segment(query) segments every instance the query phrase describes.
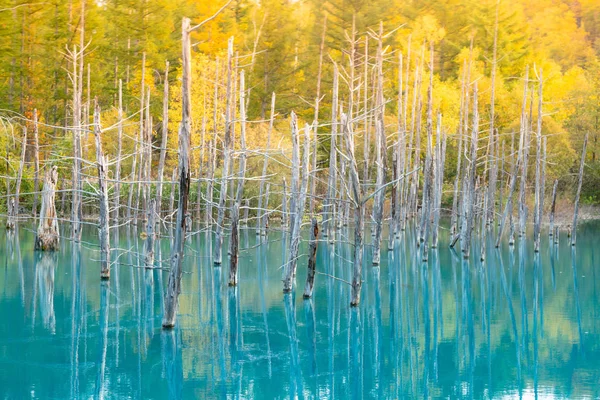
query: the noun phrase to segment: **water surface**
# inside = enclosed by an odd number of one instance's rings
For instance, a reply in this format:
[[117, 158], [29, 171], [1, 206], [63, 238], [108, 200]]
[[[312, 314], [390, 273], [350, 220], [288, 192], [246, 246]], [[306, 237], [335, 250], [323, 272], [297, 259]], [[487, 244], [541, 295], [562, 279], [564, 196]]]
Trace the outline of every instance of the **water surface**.
[[[350, 308], [351, 248], [345, 244], [320, 244], [317, 256], [318, 275], [313, 300], [301, 299], [306, 271], [306, 244], [301, 245], [296, 294], [283, 295], [280, 268], [286, 249], [286, 236], [276, 231], [270, 232], [267, 243], [259, 245], [253, 230], [242, 230], [239, 287], [227, 288], [228, 267], [214, 268], [210, 256], [211, 236], [203, 233], [188, 240], [177, 328], [168, 332], [161, 329], [163, 293], [168, 271], [142, 269], [137, 254], [144, 242], [125, 228], [112, 234], [115, 261], [110, 282], [101, 283], [96, 229], [85, 231], [81, 246], [63, 241], [60, 252], [50, 255], [33, 252], [34, 233], [25, 225], [15, 234], [0, 235], [0, 317], [0, 399], [132, 398], [136, 399], [195, 398], [440, 398], [600, 398], [600, 286], [595, 269], [600, 222], [581, 225], [576, 250], [572, 249], [563, 235], [558, 246], [551, 246], [543, 235], [541, 254], [534, 254], [530, 239], [496, 251], [490, 242], [484, 264], [475, 257], [465, 262], [449, 248], [447, 234], [442, 234], [439, 249], [430, 251], [428, 263], [423, 263], [412, 233], [402, 235], [394, 251], [382, 253], [382, 266], [372, 269], [370, 247], [366, 251], [361, 307]], [[170, 240], [162, 239], [156, 259], [168, 259]], [[478, 254], [480, 246], [475, 243], [472, 254]]]

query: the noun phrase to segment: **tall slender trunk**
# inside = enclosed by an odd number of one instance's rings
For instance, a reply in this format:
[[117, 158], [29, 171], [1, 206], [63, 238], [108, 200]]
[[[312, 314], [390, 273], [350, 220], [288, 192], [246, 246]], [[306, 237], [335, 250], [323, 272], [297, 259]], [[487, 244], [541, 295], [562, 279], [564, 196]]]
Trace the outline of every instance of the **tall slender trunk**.
[[187, 17], [182, 19], [182, 119], [179, 131], [179, 183], [180, 187], [176, 231], [173, 248], [167, 290], [165, 294], [165, 306], [162, 324], [163, 328], [174, 328], [178, 307], [178, 299], [181, 289], [182, 270], [187, 226], [187, 219], [190, 177], [189, 162], [191, 123], [191, 54], [190, 31], [190, 21]]

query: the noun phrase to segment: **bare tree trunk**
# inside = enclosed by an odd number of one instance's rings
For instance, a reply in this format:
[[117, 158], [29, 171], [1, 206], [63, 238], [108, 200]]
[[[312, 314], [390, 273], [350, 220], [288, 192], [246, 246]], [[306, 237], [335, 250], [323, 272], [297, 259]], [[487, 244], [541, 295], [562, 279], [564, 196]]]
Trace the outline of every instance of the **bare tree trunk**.
[[212, 226], [213, 222], [213, 211], [214, 177], [214, 173], [216, 166], [216, 132], [214, 137], [213, 137], [209, 151], [209, 166], [207, 186], [207, 209], [205, 215], [205, 219], [207, 227]]
[[311, 226], [312, 224], [309, 246], [307, 277], [303, 297], [306, 299], [312, 297], [313, 292], [314, 282], [316, 271], [316, 256], [318, 243], [319, 233], [318, 223], [316, 218], [312, 218]]
[[334, 216], [332, 210], [334, 201], [336, 186], [337, 160], [336, 138], [337, 134], [337, 115], [338, 101], [339, 79], [339, 74], [337, 66], [334, 63], [333, 87], [332, 110], [332, 122], [330, 143], [329, 170], [327, 195], [324, 206], [323, 225], [323, 236], [329, 238], [330, 242], [334, 239], [332, 227]]
[[39, 192], [39, 153], [38, 120], [37, 109], [34, 109], [33, 119], [34, 129], [34, 192], [33, 211], [33, 215], [35, 219], [37, 216], [38, 192]]
[[355, 217], [354, 238], [354, 259], [352, 285], [351, 306], [358, 306], [360, 301], [362, 282], [363, 241], [364, 223], [364, 203], [361, 183], [358, 174], [358, 170], [354, 152], [354, 145], [353, 132], [351, 132], [349, 123], [347, 119], [346, 115], [342, 114], [342, 127], [344, 135], [346, 151], [346, 155], [349, 159], [350, 163], [350, 173], [352, 199], [354, 206]]
[[291, 117], [292, 144], [293, 148], [292, 153], [292, 173], [291, 194], [290, 209], [291, 213], [290, 220], [290, 248], [288, 260], [284, 269], [285, 273], [284, 277], [283, 288], [284, 293], [291, 292], [296, 274], [296, 270], [299, 247], [301, 226], [304, 212], [308, 182], [308, 170], [310, 146], [309, 133], [309, 126], [305, 126], [305, 138], [303, 159], [301, 165], [300, 160], [300, 146], [299, 142], [300, 136], [297, 126], [296, 114], [292, 112]]
[[[287, 208], [288, 200], [287, 187], [287, 183], [285, 177], [284, 176], [283, 180], [282, 205], [281, 220], [282, 229], [286, 229], [289, 227], [288, 220], [289, 213]], [[290, 208], [294, 209], [293, 208], [293, 207], [290, 203]], [[294, 201], [293, 197], [290, 201]]]
[[510, 181], [510, 187], [505, 206], [503, 214], [500, 221], [500, 225], [495, 245], [496, 248], [499, 248], [502, 237], [504, 231], [507, 218], [510, 217], [511, 235], [513, 234], [512, 229], [513, 229], [512, 225], [513, 199], [516, 188], [516, 184], [518, 179], [518, 172], [521, 161], [523, 141], [523, 131], [521, 131], [520, 144], [519, 150], [516, 162], [513, 162]]
[[379, 265], [380, 261], [380, 255], [383, 213], [383, 209], [385, 198], [385, 183], [387, 147], [384, 123], [384, 112], [383, 75], [383, 51], [382, 47], [383, 33], [383, 24], [380, 22], [377, 56], [378, 81], [377, 85], [376, 118], [376, 153], [377, 159], [376, 163], [377, 167], [376, 187], [377, 193], [375, 197], [374, 208], [373, 213], [376, 225], [373, 253], [373, 265]]
[[471, 146], [469, 162], [469, 166], [463, 198], [464, 205], [463, 210], [464, 215], [463, 219], [462, 238], [461, 244], [464, 258], [468, 259], [470, 255], [470, 249], [474, 218], [474, 201], [476, 186], [475, 187], [477, 160], [477, 149], [479, 122], [478, 107], [478, 100], [477, 81], [474, 85], [473, 102], [473, 123], [471, 139]]
[[267, 134], [267, 141], [263, 163], [262, 176], [260, 184], [258, 203], [257, 216], [257, 222], [256, 235], [261, 234], [264, 229], [263, 220], [262, 216], [267, 213], [262, 209], [263, 195], [263, 191], [265, 184], [267, 172], [268, 162], [268, 155], [270, 144], [272, 130], [273, 130], [274, 119], [275, 97], [276, 99], [275, 93], [272, 93], [271, 102], [271, 109], [269, 126]]
[[55, 190], [58, 179], [57, 166], [53, 166], [47, 170], [44, 182], [44, 188], [42, 193], [42, 197], [39, 223], [35, 241], [35, 250], [50, 251], [58, 250], [60, 237], [55, 204]]
[[555, 179], [553, 186], [552, 197], [551, 210], [549, 220], [549, 237], [553, 236], [554, 228], [554, 222], [556, 206], [557, 191], [558, 183], [558, 179]]
[[398, 201], [399, 203], [398, 194], [398, 184], [399, 186], [398, 177], [398, 153], [395, 148], [392, 153], [392, 189], [391, 198], [390, 217], [388, 237], [388, 251], [393, 250], [394, 246], [395, 231], [397, 215]]
[[240, 74], [240, 95], [239, 99], [240, 113], [240, 141], [241, 145], [239, 161], [238, 184], [232, 216], [232, 231], [230, 245], [230, 263], [229, 286], [237, 286], [237, 273], [239, 253], [239, 227], [240, 209], [244, 190], [246, 163], [246, 94], [245, 85], [245, 74], [243, 69]]
[[148, 204], [147, 212], [146, 227], [146, 237], [144, 249], [144, 264], [146, 269], [150, 269], [154, 268], [154, 261], [155, 255], [154, 251], [156, 235], [156, 226], [157, 226], [155, 217], [157, 214], [157, 199], [153, 197]]
[[434, 178], [435, 176], [434, 197], [434, 201], [433, 208], [434, 218], [432, 234], [432, 248], [438, 248], [439, 228], [439, 224], [443, 191], [443, 186], [445, 166], [445, 160], [447, 141], [447, 137], [445, 133], [441, 136], [442, 127], [441, 126], [441, 114], [438, 114], [437, 143], [438, 152], [436, 158], [436, 164]]
[[[17, 178], [14, 201], [9, 209], [9, 214], [8, 216], [6, 228], [10, 230], [14, 230], [17, 222], [18, 222], [19, 208], [19, 204], [20, 190], [24, 168], [19, 168], [18, 171]], [[23, 166], [25, 162], [25, 157], [27, 145], [27, 129], [25, 126], [23, 129], [23, 136], [21, 144], [21, 166]]]
[[464, 125], [463, 125], [466, 101], [467, 96], [466, 89], [467, 71], [466, 60], [463, 67], [464, 71], [461, 84], [461, 94], [459, 115], [458, 138], [457, 164], [456, 173], [454, 184], [454, 189], [451, 222], [451, 235], [458, 235], [459, 229], [458, 224], [461, 218], [459, 215], [460, 204], [459, 197], [461, 193], [461, 183], [462, 185], [461, 178], [462, 172], [461, 167], [463, 148]]
[[494, 157], [496, 147], [498, 146], [497, 142], [495, 126], [495, 86], [496, 80], [497, 58], [498, 21], [499, 1], [496, 4], [496, 11], [494, 29], [493, 56], [492, 62], [491, 79], [490, 117], [489, 137], [488, 140], [490, 152], [488, 154], [491, 161], [491, 166], [489, 170], [488, 188], [487, 195], [487, 202], [486, 217], [488, 226], [493, 226], [495, 218], [495, 202], [497, 179], [497, 167], [498, 161], [496, 157]]
[[319, 110], [321, 97], [321, 90], [322, 70], [324, 50], [327, 27], [327, 15], [325, 15], [323, 23], [323, 30], [319, 52], [319, 61], [317, 78], [313, 125], [314, 138], [313, 147], [312, 170], [310, 197], [310, 208], [309, 212], [311, 216], [315, 216], [316, 184], [318, 143]]
[[180, 185], [177, 218], [177, 226], [173, 249], [171, 266], [165, 299], [165, 307], [162, 324], [163, 328], [174, 328], [178, 307], [178, 299], [181, 289], [182, 268], [185, 246], [185, 240], [187, 228], [187, 217], [190, 179], [189, 160], [191, 124], [191, 54], [190, 31], [190, 20], [184, 17], [182, 23], [182, 119], [179, 131], [179, 165]]
[[[81, 163], [81, 103], [82, 99], [81, 86], [83, 66], [83, 26], [82, 29], [82, 35], [80, 53], [77, 52], [77, 47], [75, 46], [73, 52], [73, 71], [72, 75], [73, 85], [73, 122], [72, 126], [73, 140], [73, 155], [74, 157], [72, 186], [73, 194], [71, 209], [72, 209], [72, 238], [76, 243], [80, 241], [81, 237], [82, 202]], [[78, 71], [78, 60], [81, 60], [81, 75]]]
[[262, 215], [263, 220], [261, 224], [263, 228], [261, 233], [262, 237], [267, 235], [269, 216], [268, 205], [269, 207], [270, 187], [270, 183], [267, 183], [265, 195], [265, 203], [264, 207], [265, 211]]
[[117, 157], [116, 161], [115, 184], [115, 194], [113, 218], [116, 221], [118, 221], [120, 213], [121, 172], [122, 143], [123, 125], [122, 91], [122, 80], [119, 78], [118, 89], [118, 134]]
[[575, 201], [573, 221], [572, 228], [571, 245], [574, 246], [576, 245], [577, 223], [578, 218], [579, 204], [582, 186], [583, 177], [585, 162], [586, 150], [588, 139], [588, 134], [586, 133], [583, 144], [582, 153], [578, 178], [578, 186]]
[[542, 105], [543, 101], [542, 96], [542, 88], [543, 82], [542, 75], [542, 71], [540, 68], [538, 99], [538, 113], [536, 139], [536, 171], [535, 194], [534, 217], [534, 251], [539, 252], [541, 229], [541, 218], [543, 214], [543, 210], [541, 204], [543, 195], [541, 179], [542, 157]]
[[101, 269], [101, 279], [105, 280], [110, 278], [110, 250], [109, 227], [109, 206], [108, 195], [107, 172], [108, 172], [107, 161], [103, 154], [101, 138], [100, 109], [96, 99], [95, 103], [94, 120], [94, 133], [96, 145], [96, 153], [98, 176], [100, 213], [99, 214], [100, 257]]
[[526, 191], [527, 169], [529, 149], [529, 129], [527, 119], [526, 109], [528, 85], [529, 81], [528, 82], [529, 67], [527, 67], [525, 75], [523, 101], [522, 105], [521, 126], [523, 141], [523, 148], [521, 168], [520, 188], [519, 209], [519, 236], [525, 236], [527, 215], [526, 196]]
[[169, 83], [168, 79], [169, 69], [169, 62], [166, 61], [164, 81], [163, 104], [162, 134], [160, 155], [158, 169], [158, 181], [156, 199], [156, 211], [158, 214], [160, 219], [162, 207], [162, 196], [163, 188], [164, 170], [166, 158], [166, 154], [168, 139], [168, 122], [169, 100]]
[[171, 180], [170, 200], [169, 203], [169, 214], [170, 224], [171, 238], [174, 238], [174, 232], [173, 234], [174, 226], [173, 222], [175, 197], [176, 183], [177, 172], [177, 168], [176, 166], [173, 170]]
[[232, 218], [232, 223], [231, 228], [232, 230], [230, 238], [229, 278], [228, 284], [230, 287], [237, 286], [238, 279], [237, 275], [239, 252], [239, 208], [237, 202], [233, 205]]
[[224, 231], [225, 209], [229, 176], [229, 169], [231, 164], [232, 138], [233, 122], [231, 112], [232, 84], [232, 69], [233, 47], [233, 37], [229, 39], [228, 50], [228, 70], [226, 103], [225, 126], [224, 153], [219, 203], [216, 232], [216, 241], [214, 250], [213, 261], [215, 265], [221, 265], [222, 261], [222, 250]]

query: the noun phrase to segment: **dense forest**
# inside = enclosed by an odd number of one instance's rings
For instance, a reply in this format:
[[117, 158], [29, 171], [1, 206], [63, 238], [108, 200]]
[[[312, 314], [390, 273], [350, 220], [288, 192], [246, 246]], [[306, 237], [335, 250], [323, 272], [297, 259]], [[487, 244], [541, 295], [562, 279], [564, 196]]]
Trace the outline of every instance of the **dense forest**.
[[[283, 122], [292, 110], [304, 121], [313, 122], [316, 96], [320, 96], [319, 133], [326, 136], [330, 128], [334, 63], [342, 72], [344, 83], [340, 88], [340, 103], [349, 105], [349, 77], [354, 75], [356, 98], [361, 98], [364, 54], [374, 57], [377, 49], [374, 35], [383, 23], [385, 53], [384, 84], [386, 103], [386, 132], [394, 131], [398, 92], [398, 54], [403, 53], [405, 69], [417, 67], [424, 59], [424, 49], [434, 44], [434, 110], [443, 116], [443, 127], [451, 137], [458, 129], [462, 77], [468, 67], [471, 82], [478, 81], [482, 127], [489, 123], [494, 42], [497, 38], [494, 123], [508, 149], [511, 133], [518, 129], [521, 105], [522, 79], [529, 65], [531, 77], [543, 69], [544, 83], [543, 131], [548, 138], [549, 180], [560, 178], [559, 191], [573, 196], [575, 184], [571, 177], [576, 171], [584, 133], [590, 134], [586, 173], [582, 194], [582, 202], [599, 202], [600, 165], [597, 159], [600, 110], [600, 4], [594, 0], [442, 1], [317, 1], [235, 1], [192, 36], [193, 71], [192, 138], [195, 159], [200, 158], [201, 131], [205, 128], [207, 144], [213, 135], [214, 81], [223, 81], [219, 95], [223, 97], [228, 40], [233, 37], [236, 71], [246, 70], [248, 120], [263, 121], [269, 118], [271, 95], [275, 92], [276, 131], [288, 129], [289, 121]], [[0, 65], [0, 103], [3, 126], [0, 135], [5, 161], [0, 166], [2, 176], [14, 178], [19, 167], [22, 135], [19, 125], [32, 132], [33, 112], [37, 110], [39, 137], [25, 136], [29, 145], [38, 139], [42, 166], [48, 161], [58, 163], [60, 174], [70, 176], [72, 168], [63, 156], [72, 154], [72, 136], [64, 129], [73, 125], [73, 70], [79, 78], [83, 121], [91, 124], [94, 97], [98, 99], [106, 126], [116, 123], [120, 81], [126, 134], [134, 138], [143, 86], [148, 90], [153, 141], [157, 150], [164, 134], [162, 104], [166, 61], [171, 83], [169, 135], [166, 172], [176, 166], [177, 128], [180, 117], [180, 26], [183, 15], [197, 22], [209, 17], [223, 5], [218, 2], [190, 0], [55, 0], [40, 2], [1, 0], [0, 7], [1, 60]], [[265, 148], [266, 123], [248, 124], [248, 148]], [[33, 145], [26, 150], [22, 193], [33, 192], [34, 160]], [[103, 136], [107, 155], [114, 160], [118, 148], [115, 128]], [[319, 140], [319, 167], [328, 167], [329, 139]], [[93, 157], [93, 135], [84, 134], [84, 151]], [[215, 119], [217, 132], [222, 129], [223, 119], [219, 112]], [[124, 151], [131, 152], [133, 141], [123, 141]], [[290, 143], [286, 134], [278, 144], [284, 147]], [[123, 161], [124, 170], [130, 169], [131, 157]], [[25, 195], [21, 202], [33, 202], [32, 196]], [[424, 99], [428, 85], [420, 85]], [[74, 61], [83, 46], [83, 56]], [[152, 160], [158, 165], [158, 150]], [[250, 168], [260, 167], [250, 159]]]

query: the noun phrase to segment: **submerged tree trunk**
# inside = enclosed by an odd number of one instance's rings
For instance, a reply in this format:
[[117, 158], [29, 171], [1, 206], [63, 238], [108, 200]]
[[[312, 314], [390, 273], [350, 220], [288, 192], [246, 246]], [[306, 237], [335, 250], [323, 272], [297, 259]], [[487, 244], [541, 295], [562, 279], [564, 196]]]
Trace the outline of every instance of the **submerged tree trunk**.
[[239, 237], [240, 211], [244, 190], [246, 163], [246, 101], [245, 74], [243, 70], [240, 73], [240, 95], [239, 99], [240, 115], [240, 139], [241, 149], [239, 159], [238, 183], [232, 217], [232, 229], [230, 245], [230, 263], [229, 286], [237, 286], [237, 274], [239, 254]]
[[55, 204], [55, 190], [58, 179], [58, 170], [56, 166], [52, 166], [46, 173], [42, 195], [40, 218], [35, 241], [35, 250], [50, 251], [58, 250], [60, 237]]
[[586, 150], [588, 139], [588, 134], [586, 134], [584, 140], [583, 144], [582, 153], [578, 178], [578, 185], [575, 202], [573, 221], [572, 228], [571, 245], [575, 246], [576, 244], [577, 224], [578, 218], [579, 204], [582, 186], [583, 175], [584, 171], [585, 162]]
[[555, 179], [553, 186], [551, 207], [549, 221], [549, 237], [553, 236], [554, 232], [554, 222], [556, 206], [557, 191], [558, 183], [558, 179]]
[[155, 217], [158, 213], [157, 212], [158, 203], [156, 198], [152, 198], [148, 204], [147, 210], [146, 233], [146, 237], [144, 249], [144, 264], [146, 269], [150, 269], [154, 267], [154, 259], [155, 253], [154, 253], [156, 234], [156, 221]]
[[182, 119], [179, 131], [179, 183], [180, 187], [176, 229], [174, 243], [172, 250], [171, 266], [167, 288], [164, 301], [165, 306], [162, 324], [163, 328], [172, 328], [175, 324], [178, 306], [178, 299], [181, 289], [181, 284], [183, 261], [185, 245], [185, 237], [187, 230], [187, 215], [190, 179], [189, 160], [191, 124], [191, 56], [190, 29], [190, 21], [187, 17], [182, 19]]
[[292, 156], [292, 179], [291, 192], [292, 200], [290, 203], [291, 215], [290, 222], [291, 226], [290, 233], [290, 249], [288, 259], [284, 269], [285, 273], [283, 285], [283, 293], [291, 291], [296, 274], [296, 270], [299, 247], [301, 226], [304, 213], [305, 204], [308, 185], [308, 168], [310, 147], [309, 132], [308, 124], [305, 128], [305, 138], [303, 159], [301, 165], [300, 160], [300, 145], [299, 143], [300, 135], [297, 127], [296, 114], [292, 112], [291, 117], [292, 143], [293, 147]]
[[231, 113], [232, 83], [231, 85], [232, 75], [233, 43], [233, 38], [230, 37], [228, 47], [228, 71], [226, 95], [225, 126], [224, 153], [220, 192], [216, 231], [216, 240], [213, 257], [213, 261], [215, 265], [220, 266], [222, 262], [222, 250], [224, 235], [225, 211], [229, 176], [229, 171], [231, 164], [231, 156], [233, 121], [233, 117]]
[[350, 176], [352, 200], [354, 207], [355, 216], [354, 237], [354, 259], [352, 284], [351, 306], [358, 306], [360, 301], [362, 282], [363, 237], [364, 227], [364, 202], [361, 183], [359, 178], [357, 165], [354, 153], [354, 141], [350, 126], [346, 115], [342, 114], [342, 127], [344, 134], [346, 153], [350, 163]]
[[109, 279], [110, 275], [110, 250], [109, 227], [109, 208], [108, 195], [107, 174], [108, 172], [107, 161], [103, 154], [101, 138], [100, 111], [97, 101], [95, 101], [94, 122], [94, 132], [96, 147], [96, 153], [98, 177], [100, 210], [99, 215], [100, 258], [101, 268], [101, 279]]
[[309, 249], [308, 260], [307, 277], [303, 297], [306, 299], [312, 297], [315, 277], [316, 273], [316, 257], [317, 249], [318, 245], [319, 233], [318, 223], [316, 218], [312, 218], [310, 235]]

